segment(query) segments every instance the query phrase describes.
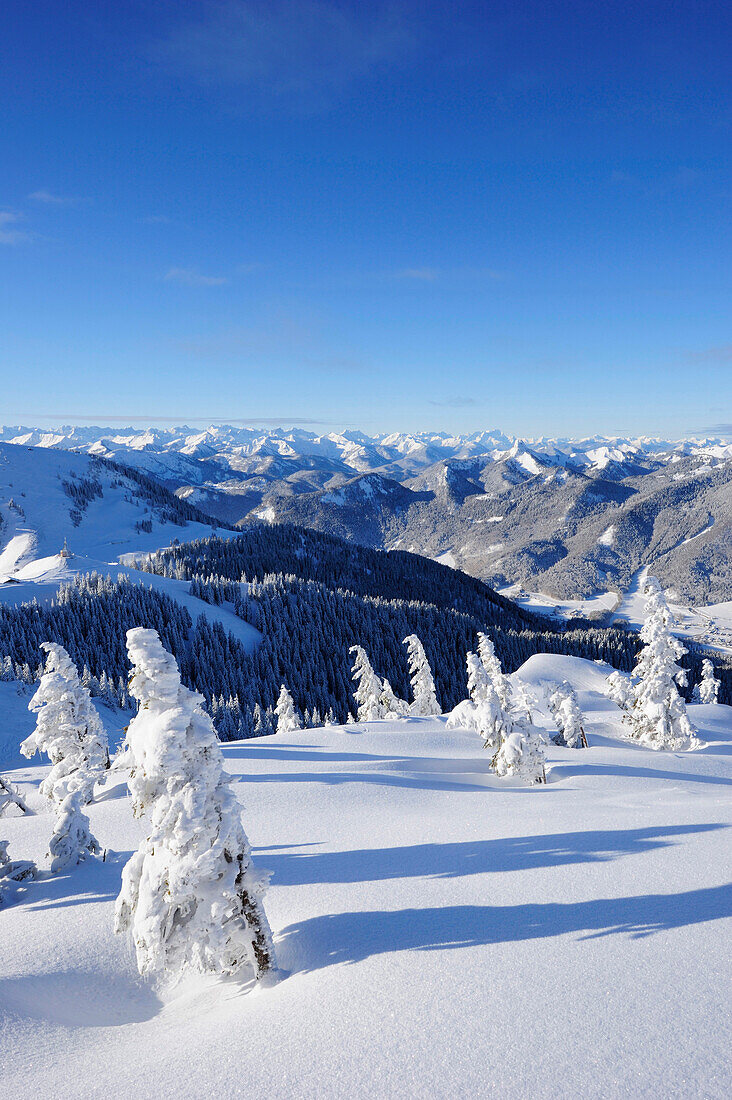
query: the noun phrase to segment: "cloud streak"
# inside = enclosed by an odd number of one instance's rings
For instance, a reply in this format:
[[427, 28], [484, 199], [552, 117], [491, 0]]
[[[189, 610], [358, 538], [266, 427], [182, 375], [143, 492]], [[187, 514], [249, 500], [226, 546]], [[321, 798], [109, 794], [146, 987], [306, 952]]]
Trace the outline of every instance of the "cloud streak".
[[390, 273], [389, 278], [400, 280], [430, 283], [447, 278], [486, 278], [493, 281], [503, 281], [508, 276], [503, 272], [492, 268], [472, 267], [460, 267], [449, 269], [443, 269], [431, 266], [415, 266], [399, 269]]
[[701, 429], [701, 431], [708, 434], [726, 437], [732, 437], [732, 423], [726, 423], [718, 423]]
[[324, 106], [356, 80], [377, 72], [381, 67], [407, 57], [412, 52], [418, 32], [406, 24], [403, 9], [393, 1], [361, 5], [350, 10], [330, 0], [223, 0], [199, 6], [195, 18], [183, 20], [153, 51], [156, 58], [172, 71], [190, 76], [202, 84], [246, 87], [263, 94], [263, 102], [285, 104], [290, 108], [302, 107], [302, 102], [291, 97], [307, 97], [309, 105]]
[[689, 363], [719, 365], [732, 364], [732, 344], [726, 344], [690, 352], [686, 356]]
[[18, 228], [17, 223], [21, 221], [21, 216], [13, 212], [5, 210], [0, 212], [0, 244], [11, 245], [17, 245], [30, 240], [30, 234]]
[[29, 199], [43, 204], [59, 206], [73, 205], [81, 201], [75, 197], [68, 197], [60, 196], [44, 189], [40, 189], [33, 192], [28, 195]]
[[206, 424], [226, 426], [255, 426], [263, 425], [282, 426], [333, 425], [341, 422], [329, 420], [283, 416], [273, 417], [247, 417], [243, 418], [229, 417], [224, 418], [220, 417], [190, 416], [181, 417], [133, 414], [126, 415], [110, 414], [41, 414], [35, 412], [31, 414], [25, 413], [14, 414], [24, 419], [35, 418], [35, 420], [52, 421], [54, 426], [60, 428], [79, 423], [88, 424], [93, 427], [103, 427], [115, 424], [127, 425], [140, 424], [152, 426], [165, 424], [183, 428], [190, 424]]
[[428, 403], [433, 406], [444, 408], [462, 408], [485, 404], [484, 400], [478, 398], [466, 396], [456, 396], [442, 400], [430, 400]]
[[188, 268], [174, 267], [169, 269], [163, 277], [163, 281], [189, 287], [211, 287], [225, 285], [228, 281], [227, 277], [220, 276], [212, 276], [203, 274], [194, 268]]
[[413, 267], [399, 270], [394, 272], [393, 277], [402, 280], [408, 280], [424, 282], [433, 282], [437, 280], [441, 274], [439, 269], [431, 267]]

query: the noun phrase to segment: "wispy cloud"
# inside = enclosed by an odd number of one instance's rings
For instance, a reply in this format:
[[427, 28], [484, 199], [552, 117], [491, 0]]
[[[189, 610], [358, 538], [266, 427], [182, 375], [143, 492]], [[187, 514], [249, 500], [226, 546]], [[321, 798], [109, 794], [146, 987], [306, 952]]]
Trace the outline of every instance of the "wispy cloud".
[[320, 371], [331, 374], [357, 374], [375, 370], [374, 364], [347, 348], [335, 346], [326, 333], [321, 332], [311, 319], [303, 321], [286, 313], [278, 313], [252, 326], [233, 326], [224, 330], [203, 335], [176, 339], [172, 342], [178, 351], [195, 359], [211, 362], [250, 364], [272, 363], [293, 370]]
[[414, 267], [399, 270], [393, 273], [393, 277], [397, 279], [418, 281], [425, 282], [434, 282], [440, 277], [440, 273], [439, 269], [430, 267]]
[[23, 243], [30, 240], [30, 234], [16, 227], [21, 220], [21, 216], [11, 211], [0, 211], [0, 244], [11, 245], [15, 245]]
[[484, 404], [485, 402], [481, 399], [476, 398], [472, 396], [461, 396], [457, 395], [452, 397], [441, 400], [430, 400], [428, 403], [433, 406], [447, 408], [461, 408]]
[[690, 363], [718, 365], [724, 365], [732, 363], [732, 344], [726, 344], [688, 352], [685, 359]]
[[166, 225], [171, 223], [171, 219], [165, 215], [157, 214], [159, 215], [149, 215], [142, 218], [141, 220], [144, 224], [155, 225]]
[[128, 425], [136, 424], [153, 426], [165, 424], [183, 428], [189, 424], [253, 426], [266, 425], [279, 426], [332, 425], [340, 422], [318, 419], [291, 417], [286, 415], [275, 417], [254, 417], [238, 418], [234, 417], [178, 416], [165, 416], [133, 414], [124, 415], [103, 413], [91, 415], [79, 413], [65, 413], [41, 414], [15, 413], [22, 418], [37, 421], [52, 421], [55, 426], [65, 426], [81, 423], [102, 427], [115, 424]]
[[312, 352], [315, 345], [312, 332], [308, 327], [290, 316], [282, 314], [272, 318], [262, 324], [249, 326], [233, 326], [225, 330], [204, 335], [174, 340], [175, 346], [181, 351], [196, 358], [225, 362], [253, 358], [258, 359], [281, 355], [294, 356]]
[[303, 96], [310, 106], [324, 106], [353, 82], [409, 55], [420, 33], [417, 18], [408, 26], [403, 6], [392, 0], [354, 6], [350, 9], [334, 0], [222, 0], [199, 6], [194, 18], [185, 18], [152, 52], [166, 66], [208, 85], [237, 85], [262, 94], [262, 101], [301, 110]]
[[488, 279], [494, 281], [504, 281], [507, 277], [506, 273], [499, 270], [485, 267], [473, 267], [469, 266], [446, 269], [429, 266], [415, 266], [399, 269], [389, 273], [388, 277], [392, 279], [430, 283], [445, 279]]
[[174, 283], [190, 287], [207, 287], [220, 286], [228, 283], [228, 278], [221, 276], [212, 276], [203, 274], [193, 268], [172, 267], [163, 277], [163, 281]]
[[700, 431], [706, 434], [725, 437], [732, 437], [732, 423], [726, 422], [728, 423], [723, 422], [703, 427]]
[[59, 206], [72, 205], [76, 204], [81, 201], [78, 197], [65, 196], [61, 196], [44, 189], [40, 189], [33, 192], [28, 195], [29, 199], [43, 204]]

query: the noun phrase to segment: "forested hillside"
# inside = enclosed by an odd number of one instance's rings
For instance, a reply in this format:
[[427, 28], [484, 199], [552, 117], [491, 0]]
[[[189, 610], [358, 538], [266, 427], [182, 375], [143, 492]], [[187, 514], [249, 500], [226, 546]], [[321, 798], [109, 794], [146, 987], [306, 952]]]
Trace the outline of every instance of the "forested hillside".
[[[344, 723], [353, 709], [350, 647], [363, 645], [380, 677], [387, 677], [399, 696], [410, 698], [405, 636], [418, 634], [433, 670], [440, 706], [448, 711], [466, 696], [466, 652], [475, 648], [477, 631], [488, 631], [506, 670], [511, 672], [533, 654], [543, 652], [583, 656], [630, 672], [639, 646], [637, 634], [578, 622], [563, 629], [547, 629], [547, 620], [516, 606], [473, 577], [413, 554], [370, 550], [321, 533], [289, 526], [261, 524], [230, 540], [212, 537], [158, 551], [136, 562], [140, 569], [189, 583], [191, 594], [210, 604], [225, 605], [262, 633], [262, 642], [252, 651], [206, 615], [194, 617], [171, 596], [141, 584], [91, 573], [61, 584], [55, 600], [0, 606], [0, 656], [5, 658], [2, 676], [32, 683], [39, 667], [41, 641], [62, 643], [78, 665], [92, 693], [116, 705], [128, 706], [125, 632], [133, 626], [154, 627], [179, 662], [184, 682], [202, 693], [223, 740], [267, 734], [273, 731], [272, 714], [281, 685], [286, 683], [308, 725], [328, 719]], [[732, 669], [720, 667], [722, 702], [732, 698]], [[686, 656], [692, 686], [700, 676], [701, 651]]]
[[[366, 648], [378, 673], [388, 678], [399, 695], [408, 695], [408, 680], [403, 638], [413, 632], [420, 636], [433, 669], [441, 705], [448, 710], [465, 696], [465, 653], [475, 646], [476, 631], [487, 630], [494, 639], [498, 655], [510, 672], [536, 652], [554, 652], [599, 659], [629, 672], [639, 645], [637, 635], [618, 629], [602, 629], [579, 623], [564, 630], [548, 630], [546, 620], [517, 607], [474, 578], [414, 554], [369, 550], [328, 535], [284, 525], [259, 525], [232, 539], [209, 538], [158, 552], [137, 564], [145, 570], [190, 581], [193, 593], [212, 602], [231, 601], [238, 614], [262, 631], [264, 640], [254, 653], [242, 655], [243, 684], [238, 696], [246, 713], [258, 702], [265, 708], [274, 706], [280, 683], [287, 683], [299, 707], [344, 721], [351, 706], [349, 646], [360, 644]], [[686, 658], [693, 683], [699, 676], [701, 656], [693, 652]], [[732, 687], [732, 671], [722, 668], [722, 695], [726, 700]]]

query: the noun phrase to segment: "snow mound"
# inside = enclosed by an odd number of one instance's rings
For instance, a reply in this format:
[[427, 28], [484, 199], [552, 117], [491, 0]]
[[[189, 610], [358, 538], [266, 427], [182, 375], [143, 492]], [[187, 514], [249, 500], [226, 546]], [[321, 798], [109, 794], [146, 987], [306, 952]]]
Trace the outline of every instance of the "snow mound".
[[514, 674], [526, 683], [537, 685], [547, 682], [555, 682], [568, 681], [576, 691], [596, 692], [606, 695], [606, 680], [613, 670], [610, 666], [604, 663], [596, 663], [587, 659], [558, 654], [544, 654], [533, 654]]

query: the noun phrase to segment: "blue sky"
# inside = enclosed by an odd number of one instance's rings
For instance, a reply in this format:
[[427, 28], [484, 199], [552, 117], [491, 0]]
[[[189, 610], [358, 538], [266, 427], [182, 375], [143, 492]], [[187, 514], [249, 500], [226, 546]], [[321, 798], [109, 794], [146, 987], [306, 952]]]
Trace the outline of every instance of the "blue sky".
[[0, 16], [3, 140], [0, 148], [1, 420], [8, 422], [267, 420], [379, 431], [431, 429], [469, 431], [495, 426], [519, 435], [732, 433], [732, 396], [730, 7], [724, 3], [658, 2], [335, 3], [330, 0], [118, 1], [114, 4], [5, 0]]

